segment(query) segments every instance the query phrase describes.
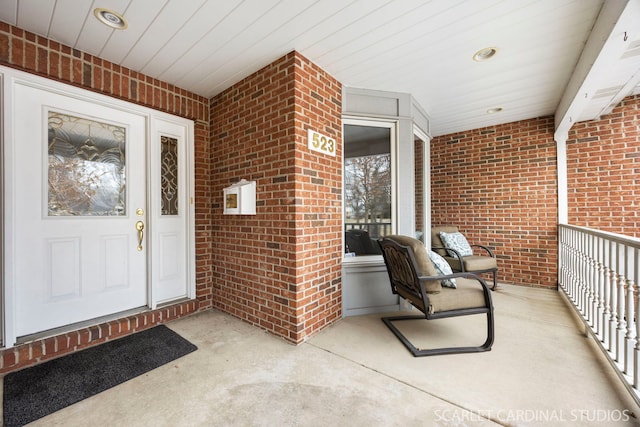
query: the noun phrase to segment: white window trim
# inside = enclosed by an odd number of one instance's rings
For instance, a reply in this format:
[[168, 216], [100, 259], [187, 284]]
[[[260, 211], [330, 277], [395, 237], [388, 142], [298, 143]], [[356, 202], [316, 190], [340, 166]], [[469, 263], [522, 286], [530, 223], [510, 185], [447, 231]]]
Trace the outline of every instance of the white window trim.
[[[424, 230], [424, 243], [427, 248], [431, 248], [431, 234], [429, 231], [431, 227], [431, 194], [430, 161], [430, 142], [431, 138], [417, 126], [415, 124], [413, 128], [414, 136], [413, 141], [414, 145], [416, 137], [422, 141], [423, 145], [422, 149], [423, 163], [422, 165], [423, 169], [422, 173], [423, 179], [423, 200], [422, 200], [424, 212], [423, 213], [423, 222], [422, 226]], [[417, 231], [414, 226], [414, 236]], [[417, 185], [416, 181], [413, 185]]]
[[[392, 233], [395, 234], [397, 229], [398, 213], [397, 207], [398, 187], [397, 189], [398, 178], [397, 173], [398, 169], [397, 162], [398, 156], [397, 152], [398, 146], [398, 120], [384, 120], [372, 118], [361, 118], [343, 117], [342, 123], [344, 136], [344, 126], [349, 125], [364, 126], [386, 128], [390, 129], [391, 181], [391, 187], [392, 191], [391, 200], [391, 225]], [[364, 255], [352, 257], [343, 256], [343, 264], [347, 266], [356, 266], [377, 265], [384, 262], [381, 255]], [[346, 220], [344, 205], [345, 190], [344, 173], [344, 165], [345, 161], [343, 148], [342, 168], [343, 172], [342, 199], [342, 222], [343, 226], [342, 239], [342, 245], [343, 251], [345, 246], [344, 227]]]

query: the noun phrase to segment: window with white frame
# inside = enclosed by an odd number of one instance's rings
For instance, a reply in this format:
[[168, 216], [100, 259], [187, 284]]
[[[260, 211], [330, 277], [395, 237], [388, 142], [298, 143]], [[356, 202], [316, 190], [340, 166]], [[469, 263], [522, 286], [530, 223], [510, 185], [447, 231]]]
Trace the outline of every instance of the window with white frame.
[[376, 255], [380, 254], [376, 240], [383, 236], [392, 234], [394, 229], [394, 165], [393, 150], [395, 139], [395, 123], [378, 122], [359, 120], [344, 120], [344, 187], [345, 253], [351, 256]]

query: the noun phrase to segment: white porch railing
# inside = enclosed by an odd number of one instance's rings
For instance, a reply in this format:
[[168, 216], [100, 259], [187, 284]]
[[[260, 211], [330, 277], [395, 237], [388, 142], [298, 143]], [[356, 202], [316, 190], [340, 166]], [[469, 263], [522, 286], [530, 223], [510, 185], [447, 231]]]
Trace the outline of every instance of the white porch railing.
[[640, 404], [640, 319], [640, 310], [638, 294], [640, 282], [640, 239], [569, 225], [559, 225], [559, 286], [565, 293], [584, 321], [587, 332], [592, 334], [638, 404]]

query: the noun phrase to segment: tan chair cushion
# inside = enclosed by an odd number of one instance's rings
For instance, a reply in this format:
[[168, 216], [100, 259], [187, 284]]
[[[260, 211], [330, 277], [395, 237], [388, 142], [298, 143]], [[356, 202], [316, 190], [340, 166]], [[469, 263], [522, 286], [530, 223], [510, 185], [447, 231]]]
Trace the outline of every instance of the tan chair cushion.
[[442, 292], [437, 294], [429, 295], [429, 307], [428, 309], [430, 314], [457, 309], [476, 308], [482, 308], [487, 306], [484, 296], [483, 288], [477, 280], [462, 278], [457, 278], [457, 289], [447, 288], [442, 287]]
[[[474, 271], [487, 270], [497, 268], [497, 262], [495, 258], [488, 256], [475, 256], [471, 256], [463, 257], [464, 267], [465, 265], [465, 271]], [[460, 265], [460, 261], [458, 259], [450, 257], [445, 257], [446, 260], [451, 266], [454, 271], [461, 271]]]
[[[421, 298], [417, 298], [414, 294], [407, 292], [400, 288], [398, 288], [397, 291], [400, 296], [411, 303], [418, 308], [424, 312], [426, 311], [424, 308], [423, 300]], [[436, 293], [429, 293], [429, 296], [438, 294]]]
[[[408, 246], [412, 248], [416, 261], [416, 268], [419, 276], [437, 276], [436, 270], [427, 253], [424, 245], [421, 241], [409, 236], [401, 235], [391, 235], [386, 237], [404, 246]], [[439, 292], [442, 288], [440, 281], [434, 280], [427, 281], [424, 281], [426, 292], [431, 293]]]
[[[445, 247], [440, 237], [439, 233], [442, 232], [451, 233], [458, 232], [458, 228], [455, 226], [439, 226], [431, 228], [431, 247]], [[436, 252], [442, 256], [446, 256], [447, 254], [445, 250], [436, 250]]]

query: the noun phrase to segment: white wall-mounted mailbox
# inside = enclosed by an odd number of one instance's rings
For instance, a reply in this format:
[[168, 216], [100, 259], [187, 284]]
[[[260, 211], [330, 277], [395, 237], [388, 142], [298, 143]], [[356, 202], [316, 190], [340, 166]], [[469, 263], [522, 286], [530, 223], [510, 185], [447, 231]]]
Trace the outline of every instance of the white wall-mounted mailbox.
[[227, 215], [256, 215], [256, 182], [243, 179], [224, 189], [224, 214]]

